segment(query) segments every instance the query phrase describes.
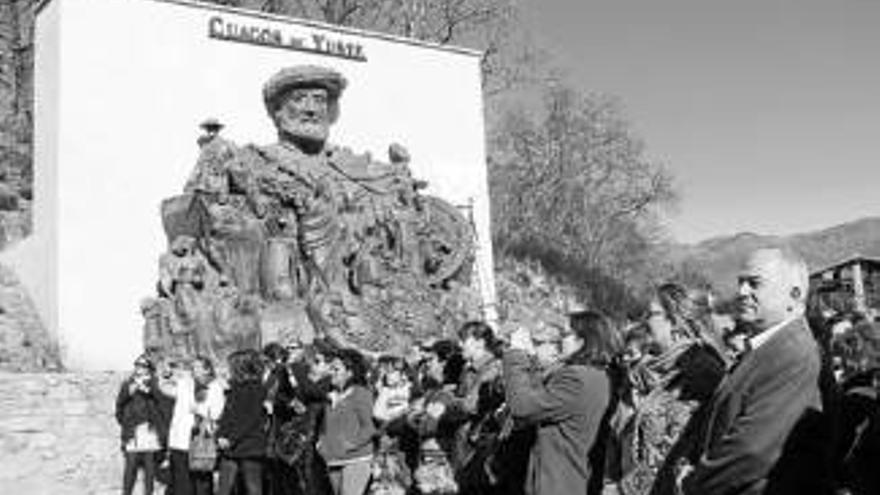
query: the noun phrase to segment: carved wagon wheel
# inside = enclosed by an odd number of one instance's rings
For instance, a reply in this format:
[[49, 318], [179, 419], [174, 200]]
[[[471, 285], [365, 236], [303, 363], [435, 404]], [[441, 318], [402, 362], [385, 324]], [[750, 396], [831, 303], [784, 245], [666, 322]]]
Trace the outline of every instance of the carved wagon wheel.
[[422, 239], [422, 245], [423, 267], [427, 282], [432, 285], [439, 285], [460, 273], [465, 264], [472, 261], [474, 250], [474, 242], [473, 227], [466, 217], [453, 205], [443, 199], [433, 196], [423, 195], [424, 215], [426, 231]]

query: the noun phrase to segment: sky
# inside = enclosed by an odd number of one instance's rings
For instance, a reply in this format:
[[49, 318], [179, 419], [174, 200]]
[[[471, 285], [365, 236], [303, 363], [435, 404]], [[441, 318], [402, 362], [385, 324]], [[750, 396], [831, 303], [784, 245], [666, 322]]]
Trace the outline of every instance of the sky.
[[611, 0], [521, 0], [525, 20], [540, 45], [552, 54], [552, 63], [565, 69], [575, 84], [586, 90], [615, 94], [622, 99], [626, 115], [646, 144], [647, 157], [664, 163], [674, 174], [682, 197], [676, 212], [666, 218], [670, 232], [677, 241], [690, 242], [741, 232], [782, 235], [815, 230], [880, 213], [880, 0], [675, 0], [653, 1]]

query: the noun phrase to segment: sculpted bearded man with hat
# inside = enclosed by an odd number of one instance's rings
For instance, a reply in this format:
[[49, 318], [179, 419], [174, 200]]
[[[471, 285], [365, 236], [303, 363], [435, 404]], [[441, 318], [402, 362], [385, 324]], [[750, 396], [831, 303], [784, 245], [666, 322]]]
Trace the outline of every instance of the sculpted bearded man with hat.
[[[259, 299], [259, 334], [264, 342], [282, 341], [293, 336], [306, 343], [318, 332], [344, 346], [386, 351], [439, 328], [437, 302], [459, 285], [452, 284], [472, 252], [471, 226], [451, 204], [417, 193], [425, 185], [411, 176], [408, 153], [399, 145], [391, 145], [387, 163], [328, 143], [329, 131], [340, 115], [339, 100], [348, 82], [339, 72], [325, 67], [304, 65], [281, 69], [262, 86], [263, 103], [278, 133], [274, 144], [238, 146], [219, 137], [219, 122], [214, 124], [203, 144], [201, 155], [185, 194], [163, 202], [163, 222], [169, 241], [183, 234], [195, 238], [216, 273], [213, 278], [229, 280], [241, 296]], [[231, 326], [214, 312], [217, 345], [236, 342], [243, 336], [222, 329]], [[250, 322], [251, 312], [238, 319]], [[205, 290], [211, 295], [213, 284], [208, 283]]]
[[341, 74], [331, 69], [315, 66], [297, 66], [283, 69], [271, 77], [263, 87], [263, 97], [266, 109], [278, 132], [278, 142], [266, 146], [245, 148], [243, 167], [231, 175], [252, 198], [256, 215], [264, 219], [269, 239], [262, 257], [261, 277], [263, 290], [270, 300], [287, 300], [305, 298], [309, 303], [310, 319], [329, 330], [346, 320], [345, 325], [359, 325], [348, 296], [350, 273], [342, 261], [352, 256], [363, 241], [364, 227], [373, 224], [391, 208], [395, 190], [409, 173], [405, 163], [384, 164], [373, 161], [367, 155], [356, 155], [347, 149], [328, 144], [329, 128], [339, 118], [339, 99], [348, 82]]

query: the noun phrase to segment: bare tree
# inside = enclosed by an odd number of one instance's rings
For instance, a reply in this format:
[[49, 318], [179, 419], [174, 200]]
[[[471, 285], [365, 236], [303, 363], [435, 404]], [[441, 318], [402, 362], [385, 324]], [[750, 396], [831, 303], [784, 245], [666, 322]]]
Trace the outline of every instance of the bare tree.
[[672, 176], [663, 166], [645, 159], [643, 143], [632, 133], [629, 125], [621, 116], [620, 107], [615, 99], [599, 96], [585, 96], [568, 86], [558, 83], [547, 90], [541, 110], [536, 115], [522, 107], [511, 111], [502, 118], [493, 138], [494, 154], [490, 164], [491, 189], [494, 233], [500, 246], [529, 244], [564, 253], [613, 276], [624, 276], [635, 256], [643, 254], [650, 248], [656, 215], [660, 208], [672, 204], [676, 199]]

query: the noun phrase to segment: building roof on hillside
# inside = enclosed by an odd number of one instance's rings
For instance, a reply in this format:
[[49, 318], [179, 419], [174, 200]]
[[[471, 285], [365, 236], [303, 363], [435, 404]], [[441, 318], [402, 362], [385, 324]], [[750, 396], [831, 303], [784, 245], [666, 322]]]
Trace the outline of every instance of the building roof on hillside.
[[817, 276], [830, 270], [838, 268], [842, 266], [851, 264], [858, 261], [866, 261], [872, 263], [880, 264], [880, 256], [870, 256], [859, 253], [854, 253], [841, 258], [834, 262], [824, 265], [817, 269], [812, 270], [810, 276]]

